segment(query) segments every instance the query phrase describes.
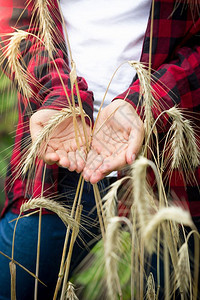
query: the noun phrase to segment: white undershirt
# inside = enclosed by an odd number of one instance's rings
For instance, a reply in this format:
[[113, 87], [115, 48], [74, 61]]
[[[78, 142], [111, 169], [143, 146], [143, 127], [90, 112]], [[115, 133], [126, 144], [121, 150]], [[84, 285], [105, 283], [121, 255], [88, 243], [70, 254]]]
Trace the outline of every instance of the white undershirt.
[[[61, 0], [60, 2], [67, 27], [73, 58], [76, 64], [77, 72], [78, 76], [84, 77], [87, 81], [89, 90], [93, 91], [94, 95], [94, 119], [95, 119], [100, 105], [109, 82], [113, 73], [120, 64], [126, 61], [131, 60], [139, 61], [141, 55], [144, 37], [150, 10], [151, 0]], [[109, 104], [114, 97], [123, 92], [129, 87], [135, 74], [135, 70], [125, 63], [117, 73], [110, 87], [105, 100], [104, 106]]]

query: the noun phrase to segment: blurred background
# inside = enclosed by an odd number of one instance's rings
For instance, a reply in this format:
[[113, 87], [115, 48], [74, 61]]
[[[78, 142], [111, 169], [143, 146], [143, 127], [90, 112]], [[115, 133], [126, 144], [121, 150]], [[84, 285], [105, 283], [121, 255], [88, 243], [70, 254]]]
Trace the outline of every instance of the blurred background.
[[0, 72], [0, 212], [1, 210], [5, 199], [4, 192], [4, 182], [6, 174], [7, 165], [11, 154], [12, 148], [14, 141], [14, 136], [16, 127], [17, 119], [17, 94], [11, 85], [11, 81], [4, 75]]

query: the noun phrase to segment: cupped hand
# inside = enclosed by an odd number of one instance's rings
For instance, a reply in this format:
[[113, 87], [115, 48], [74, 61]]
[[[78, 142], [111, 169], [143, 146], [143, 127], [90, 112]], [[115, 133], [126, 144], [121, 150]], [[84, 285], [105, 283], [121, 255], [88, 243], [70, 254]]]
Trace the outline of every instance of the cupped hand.
[[[55, 163], [62, 167], [68, 168], [71, 171], [82, 172], [85, 165], [86, 159], [86, 149], [84, 136], [82, 122], [80, 118], [81, 117], [77, 117], [77, 125], [79, 129], [78, 136], [79, 143], [80, 149], [76, 143], [75, 132], [73, 122], [73, 117], [67, 118], [54, 129], [49, 139], [46, 147], [40, 158], [44, 160], [48, 164], [53, 164]], [[33, 114], [30, 120], [30, 131], [33, 142], [36, 139], [38, 134], [44, 127], [48, 122], [58, 111], [53, 109], [44, 109], [40, 110]], [[90, 133], [90, 129], [89, 125], [86, 125], [88, 137]]]
[[89, 181], [94, 184], [103, 178], [109, 173], [115, 170], [118, 170], [122, 168], [127, 164], [131, 164], [140, 150], [144, 137], [144, 127], [143, 123], [130, 103], [123, 100], [116, 100], [102, 110], [96, 124], [92, 140], [91, 149], [88, 154], [86, 164], [83, 171], [83, 176], [86, 181]]

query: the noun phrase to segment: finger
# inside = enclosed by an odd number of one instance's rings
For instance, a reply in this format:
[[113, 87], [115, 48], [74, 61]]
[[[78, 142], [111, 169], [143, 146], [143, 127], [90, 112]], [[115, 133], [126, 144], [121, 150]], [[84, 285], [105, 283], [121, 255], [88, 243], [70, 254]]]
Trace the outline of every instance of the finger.
[[37, 138], [38, 135], [41, 130], [49, 120], [57, 111], [53, 109], [44, 109], [36, 112], [31, 116], [30, 121], [30, 129], [31, 137], [33, 141]]
[[90, 182], [93, 184], [94, 184], [101, 180], [106, 176], [113, 171], [119, 170], [119, 169], [123, 168], [126, 164], [126, 160], [125, 151], [122, 152], [124, 153], [120, 153], [116, 159], [116, 154], [106, 158], [102, 163], [102, 165], [93, 172], [90, 178]]
[[45, 154], [44, 153], [41, 157], [44, 161], [46, 163], [50, 165], [51, 165], [59, 161], [60, 158], [58, 154], [52, 149], [54, 148], [48, 147], [47, 148]]
[[126, 163], [129, 164], [133, 163], [133, 160], [134, 162], [136, 156], [139, 152], [141, 148], [143, 141], [143, 135], [140, 133], [133, 131], [132, 131], [130, 135], [129, 140], [128, 147], [126, 153]]
[[106, 175], [107, 174], [104, 174], [97, 169], [95, 172], [93, 172], [91, 176], [89, 181], [90, 181], [91, 184], [94, 184], [98, 182], [103, 179]]
[[86, 181], [90, 181], [90, 178], [92, 174], [96, 171], [96, 169], [100, 167], [103, 161], [103, 157], [102, 155], [97, 153], [94, 149], [90, 150], [88, 154], [87, 159], [86, 165], [83, 171], [83, 176]]
[[76, 150], [76, 162], [77, 166], [76, 171], [78, 173], [82, 172], [85, 166], [86, 162], [86, 154], [84, 150], [85, 149], [79, 149], [81, 150]]
[[59, 156], [59, 161], [56, 163], [60, 166], [66, 168], [68, 168], [70, 164], [67, 153], [65, 150], [57, 150], [56, 152]]
[[111, 155], [111, 156], [106, 158], [103, 162], [101, 166], [100, 166], [98, 170], [103, 174], [101, 175], [108, 173], [112, 172], [112, 171], [120, 169], [125, 166], [126, 162], [125, 149], [124, 151], [120, 153], [120, 154], [116, 156], [117, 155]]
[[74, 151], [70, 151], [72, 152], [68, 152], [67, 156], [68, 154], [69, 165], [68, 169], [71, 171], [75, 171], [77, 168], [76, 155]]

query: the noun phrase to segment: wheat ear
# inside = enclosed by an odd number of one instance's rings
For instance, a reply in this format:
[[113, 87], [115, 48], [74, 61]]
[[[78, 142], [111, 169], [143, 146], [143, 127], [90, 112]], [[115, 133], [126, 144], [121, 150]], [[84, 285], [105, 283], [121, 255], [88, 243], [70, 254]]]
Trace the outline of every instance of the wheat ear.
[[185, 119], [181, 111], [175, 107], [173, 107], [166, 112], [173, 120], [171, 128], [173, 135], [171, 139], [173, 141], [171, 142], [173, 157], [171, 167], [173, 169], [177, 168], [182, 167], [187, 174], [189, 169], [190, 172], [199, 165], [200, 161], [200, 156], [195, 135], [194, 130], [189, 120]]
[[152, 243], [152, 238], [154, 233], [157, 229], [159, 225], [161, 225], [164, 221], [168, 220], [169, 221], [173, 221], [186, 226], [192, 227], [194, 225], [193, 224], [190, 213], [180, 207], [165, 207], [160, 209], [159, 209], [157, 213], [153, 216], [146, 226], [143, 233], [143, 236], [145, 243], [146, 248], [151, 254], [154, 249], [154, 247], [155, 243]]
[[149, 135], [153, 122], [154, 121], [152, 113], [152, 107], [154, 103], [154, 98], [152, 94], [152, 88], [150, 83], [151, 81], [150, 73], [142, 63], [135, 61], [129, 61], [128, 63], [136, 70], [140, 84], [140, 101], [143, 96], [143, 100], [144, 114], [145, 118], [144, 123], [146, 135], [147, 136]]
[[15, 77], [15, 81], [17, 82], [19, 91], [22, 91], [24, 96], [29, 99], [32, 95], [32, 91], [29, 84], [28, 85], [29, 79], [26, 71], [23, 67], [23, 63], [22, 59], [20, 62], [21, 55], [20, 48], [20, 43], [24, 40], [28, 38], [29, 33], [25, 31], [20, 30], [16, 30], [16, 31], [12, 33], [6, 50], [6, 55], [8, 59], [8, 65], [12, 73], [14, 73]]
[[68, 284], [66, 296], [66, 300], [78, 300], [78, 298], [75, 293], [74, 285], [70, 282], [68, 282]]
[[159, 182], [159, 175], [156, 167], [153, 163], [153, 162], [141, 156], [133, 163], [132, 168], [133, 191], [135, 206], [138, 212], [138, 216], [140, 224], [141, 230], [145, 227], [150, 217], [150, 212], [149, 214], [150, 206], [155, 206], [155, 204], [151, 202], [153, 201], [151, 197], [147, 197], [147, 195], [151, 195], [150, 194], [148, 190], [146, 178], [146, 170], [149, 165], [152, 168], [157, 179], [158, 184]]
[[45, 208], [57, 214], [60, 219], [61, 219], [67, 228], [68, 224], [69, 226], [78, 229], [79, 225], [78, 224], [70, 215], [68, 210], [63, 206], [57, 202], [54, 201], [49, 199], [46, 199], [42, 197], [43, 198], [40, 198], [32, 199], [22, 204], [20, 208], [20, 213], [33, 209], [40, 208]]
[[200, 242], [200, 234], [196, 228], [195, 227], [188, 235], [186, 241], [188, 242], [190, 237], [193, 235], [194, 239], [194, 260], [195, 262], [194, 267], [193, 284], [193, 299], [195, 299], [196, 300], [198, 296], [198, 291], [199, 273], [199, 262], [200, 254], [199, 250]]
[[117, 214], [117, 204], [118, 200], [117, 193], [119, 188], [123, 183], [124, 181], [128, 179], [127, 175], [126, 177], [122, 178], [123, 179], [118, 180], [111, 185], [108, 192], [107, 192], [102, 201], [104, 202], [103, 208], [105, 211], [106, 218], [109, 219], [116, 216]]
[[148, 220], [148, 211], [149, 213], [148, 207], [148, 203], [146, 203], [145, 195], [144, 192], [146, 189], [145, 185], [146, 183], [146, 169], [148, 165], [147, 160], [145, 157], [137, 159], [133, 165], [132, 175], [133, 181], [133, 191], [135, 206], [138, 212], [139, 221], [142, 228], [144, 227]]
[[180, 290], [180, 293], [185, 296], [187, 295], [191, 282], [191, 274], [189, 257], [187, 241], [181, 247], [179, 250], [178, 255], [178, 263], [176, 272], [177, 282], [177, 286]]
[[36, 0], [33, 12], [33, 14], [37, 13], [36, 14], [38, 18], [38, 24], [39, 30], [38, 34], [43, 41], [44, 41], [45, 47], [51, 56], [52, 56], [53, 50], [54, 50], [53, 33], [52, 35], [53, 29], [53, 20], [50, 13], [48, 6], [50, 5], [48, 0]]
[[153, 300], [157, 299], [154, 297], [156, 297], [155, 290], [155, 283], [154, 278], [152, 273], [150, 273], [147, 280], [147, 286], [146, 299], [149, 300]]

